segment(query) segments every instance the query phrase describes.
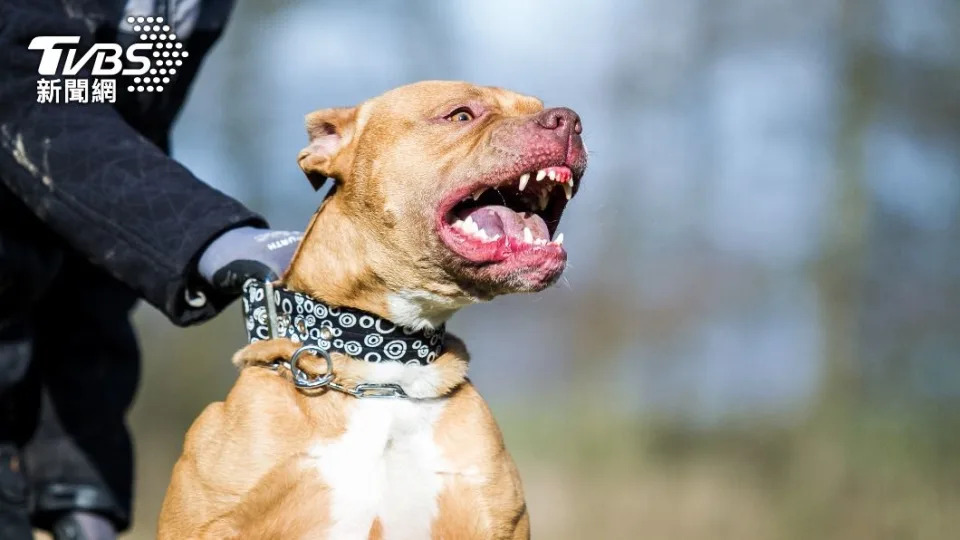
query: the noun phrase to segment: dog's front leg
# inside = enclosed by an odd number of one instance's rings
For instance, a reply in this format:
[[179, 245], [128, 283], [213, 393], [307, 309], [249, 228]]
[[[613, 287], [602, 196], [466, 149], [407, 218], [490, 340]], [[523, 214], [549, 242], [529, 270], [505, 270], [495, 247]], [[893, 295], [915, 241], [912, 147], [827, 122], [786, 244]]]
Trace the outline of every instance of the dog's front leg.
[[197, 538], [208, 539], [311, 539], [324, 540], [330, 524], [329, 510], [330, 505], [329, 488], [320, 477], [315, 468], [310, 465], [310, 459], [304, 456], [294, 456], [270, 470], [230, 512], [213, 520], [204, 526]]

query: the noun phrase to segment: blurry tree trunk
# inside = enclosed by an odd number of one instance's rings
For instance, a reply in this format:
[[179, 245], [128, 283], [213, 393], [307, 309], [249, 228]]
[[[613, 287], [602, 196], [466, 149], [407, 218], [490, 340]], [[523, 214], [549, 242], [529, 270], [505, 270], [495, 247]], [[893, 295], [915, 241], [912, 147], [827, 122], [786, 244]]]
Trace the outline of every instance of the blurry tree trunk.
[[[235, 150], [230, 156], [243, 176], [237, 183], [245, 203], [256, 211], [269, 215], [269, 202], [266, 190], [266, 178], [270, 178], [270, 171], [264, 171], [262, 142], [251, 138], [250, 134], [258, 131], [251, 126], [259, 125], [261, 120], [257, 115], [264, 114], [257, 95], [259, 78], [251, 79], [248, 67], [260, 44], [255, 38], [222, 40], [221, 47], [226, 48], [228, 53], [222, 91], [224, 96], [231, 96], [231, 110], [245, 112], [225, 115], [223, 119], [223, 131], [228, 149]], [[272, 11], [270, 2], [260, 1], [246, 2], [241, 8], [255, 15], [233, 13], [227, 31], [239, 36], [256, 36], [256, 26], [266, 20]]]
[[458, 62], [453, 58], [453, 40], [450, 34], [450, 26], [445, 23], [445, 13], [439, 3], [429, 0], [413, 0], [400, 4], [397, 18], [402, 20], [407, 34], [417, 38], [404, 40], [402, 57], [405, 62], [408, 77], [411, 81], [423, 78], [424, 74], [431, 75], [435, 73], [456, 73], [454, 68]]
[[841, 12], [841, 57], [839, 119], [837, 134], [837, 174], [832, 214], [828, 214], [823, 255], [820, 259], [815, 278], [818, 289], [824, 340], [824, 365], [819, 404], [820, 414], [844, 416], [862, 393], [862, 359], [860, 355], [860, 299], [863, 285], [864, 263], [867, 248], [869, 195], [865, 186], [864, 142], [878, 98], [878, 59], [872, 37], [873, 11], [870, 0], [845, 0]]

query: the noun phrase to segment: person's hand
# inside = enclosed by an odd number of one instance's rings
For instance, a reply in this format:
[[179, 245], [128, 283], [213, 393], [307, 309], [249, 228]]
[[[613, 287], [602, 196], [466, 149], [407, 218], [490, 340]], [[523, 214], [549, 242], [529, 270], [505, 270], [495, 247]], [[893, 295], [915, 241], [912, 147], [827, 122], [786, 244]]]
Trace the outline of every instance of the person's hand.
[[303, 236], [303, 232], [291, 231], [279, 231], [249, 227], [242, 227], [226, 231], [214, 240], [203, 253], [198, 262], [198, 272], [208, 282], [216, 288], [224, 292], [233, 293], [239, 292], [245, 282], [251, 278], [267, 281], [278, 279], [289, 264]]
[[72, 511], [56, 521], [52, 528], [53, 537], [57, 540], [116, 540], [116, 532], [112, 523], [105, 518], [95, 513], [83, 511]]

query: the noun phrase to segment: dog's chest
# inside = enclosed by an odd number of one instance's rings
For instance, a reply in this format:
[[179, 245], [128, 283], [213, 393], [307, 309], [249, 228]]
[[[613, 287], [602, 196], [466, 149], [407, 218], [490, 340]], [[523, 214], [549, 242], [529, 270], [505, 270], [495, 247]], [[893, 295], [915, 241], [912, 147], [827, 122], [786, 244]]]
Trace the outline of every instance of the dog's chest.
[[331, 491], [329, 539], [367, 539], [374, 519], [379, 519], [384, 540], [418, 539], [429, 538], [431, 524], [437, 512], [437, 498], [442, 488], [443, 478], [438, 472], [446, 469], [441, 451], [434, 439], [435, 424], [444, 407], [445, 400], [358, 399], [350, 408], [346, 432], [338, 439], [317, 444], [309, 451], [318, 469]]

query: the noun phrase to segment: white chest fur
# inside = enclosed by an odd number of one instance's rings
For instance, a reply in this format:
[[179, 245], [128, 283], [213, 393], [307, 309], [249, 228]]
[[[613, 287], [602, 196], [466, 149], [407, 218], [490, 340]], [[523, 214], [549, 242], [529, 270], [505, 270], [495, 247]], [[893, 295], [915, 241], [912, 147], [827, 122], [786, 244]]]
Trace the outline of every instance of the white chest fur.
[[368, 398], [357, 400], [350, 408], [346, 432], [338, 439], [317, 444], [310, 452], [321, 474], [331, 489], [331, 523], [327, 538], [340, 540], [367, 539], [374, 519], [379, 519], [385, 540], [425, 539], [430, 537], [430, 529], [437, 512], [437, 498], [442, 488], [443, 478], [438, 472], [446, 469], [440, 450], [434, 439], [434, 426], [444, 407], [446, 399], [414, 400]]

